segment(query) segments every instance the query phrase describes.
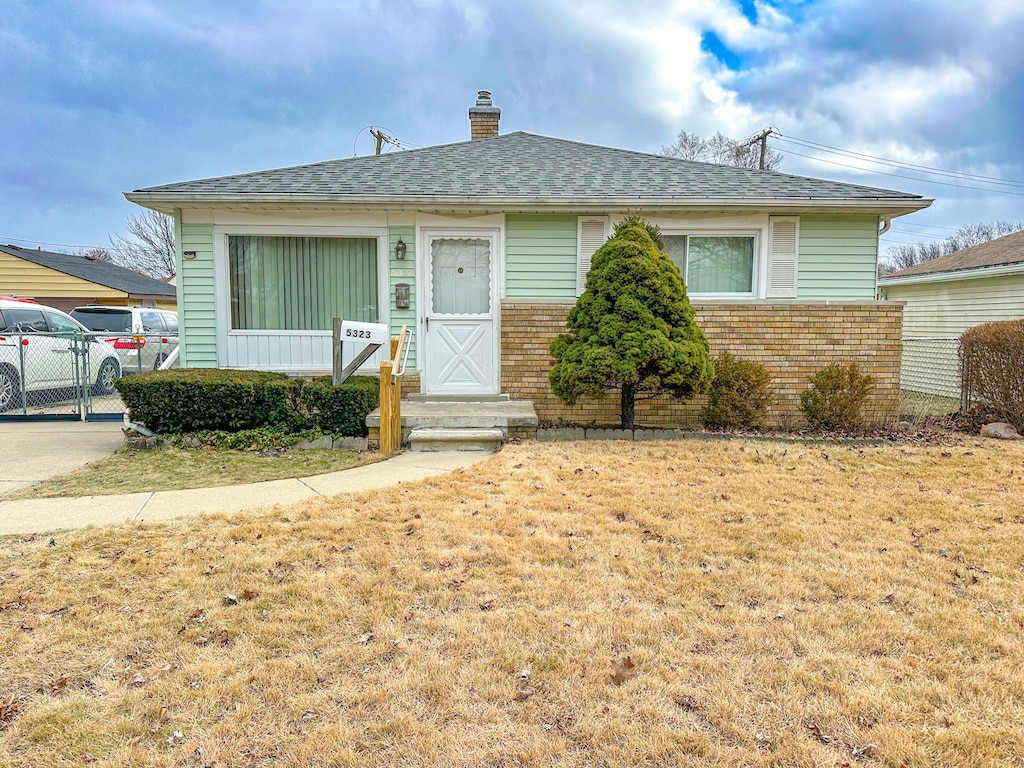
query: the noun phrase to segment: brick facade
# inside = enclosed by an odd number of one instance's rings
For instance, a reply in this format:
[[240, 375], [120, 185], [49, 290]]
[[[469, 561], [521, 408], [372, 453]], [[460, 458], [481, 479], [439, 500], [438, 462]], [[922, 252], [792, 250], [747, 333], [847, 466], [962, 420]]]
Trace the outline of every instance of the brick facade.
[[[808, 387], [808, 377], [831, 362], [856, 362], [863, 372], [875, 376], [875, 388], [863, 415], [869, 424], [892, 424], [899, 413], [902, 305], [884, 302], [795, 302], [717, 303], [694, 303], [697, 322], [708, 338], [713, 356], [724, 350], [763, 363], [771, 373], [774, 402], [769, 414], [772, 424], [786, 428], [804, 424], [799, 399], [801, 392]], [[548, 351], [552, 339], [565, 329], [565, 319], [574, 302], [533, 300], [504, 300], [501, 306], [501, 390], [514, 398], [533, 400], [540, 421], [565, 420], [580, 423], [618, 424], [619, 402], [615, 393], [601, 400], [586, 399], [569, 408], [552, 394], [547, 375], [554, 363]], [[636, 425], [651, 427], [696, 427], [704, 398], [686, 401], [662, 397], [636, 402]]]

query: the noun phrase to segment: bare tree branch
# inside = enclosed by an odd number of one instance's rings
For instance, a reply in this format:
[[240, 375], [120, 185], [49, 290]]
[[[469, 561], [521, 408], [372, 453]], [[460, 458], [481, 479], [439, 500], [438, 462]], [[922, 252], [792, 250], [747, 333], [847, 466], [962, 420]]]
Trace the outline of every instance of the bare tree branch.
[[[704, 139], [695, 134], [681, 131], [673, 144], [663, 147], [662, 154], [683, 159], [747, 168], [758, 169], [760, 162], [760, 145], [746, 144], [728, 137], [718, 132], [709, 139]], [[781, 166], [782, 155], [774, 150], [768, 149], [765, 161], [766, 170], [776, 170]]]
[[123, 266], [141, 271], [156, 277], [167, 277], [176, 273], [175, 254], [174, 223], [171, 217], [153, 210], [146, 210], [143, 214], [129, 216], [127, 223], [128, 237], [117, 235], [110, 237], [112, 247], [116, 254], [115, 261]]
[[961, 226], [955, 233], [940, 241], [892, 246], [887, 249], [885, 256], [879, 263], [878, 276], [883, 276], [998, 238], [1024, 229], [1024, 221], [995, 221], [997, 222], [978, 223]]

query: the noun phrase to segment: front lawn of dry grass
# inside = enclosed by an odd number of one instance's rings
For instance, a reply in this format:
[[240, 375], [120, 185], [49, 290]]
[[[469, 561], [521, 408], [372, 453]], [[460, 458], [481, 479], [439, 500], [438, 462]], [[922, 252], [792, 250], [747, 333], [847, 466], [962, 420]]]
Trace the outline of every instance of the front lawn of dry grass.
[[422, 483], [242, 516], [144, 524], [0, 543], [0, 761], [3, 765], [192, 766], [620, 766], [1010, 766], [1024, 759], [1024, 445], [970, 441], [953, 447], [857, 447], [759, 442], [524, 444], [507, 447], [489, 462]]
[[117, 494], [212, 487], [309, 476], [349, 469], [380, 460], [380, 454], [326, 449], [274, 449], [260, 452], [247, 450], [166, 448], [157, 450], [123, 450], [111, 456], [88, 464], [72, 472], [49, 479], [5, 496], [5, 500], [24, 498], [52, 498]]

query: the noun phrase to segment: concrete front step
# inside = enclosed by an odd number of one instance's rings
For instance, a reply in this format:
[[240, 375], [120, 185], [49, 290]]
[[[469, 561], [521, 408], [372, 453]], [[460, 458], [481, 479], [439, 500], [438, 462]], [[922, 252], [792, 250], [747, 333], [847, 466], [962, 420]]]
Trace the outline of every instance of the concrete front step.
[[[538, 419], [532, 402], [523, 400], [502, 400], [486, 402], [403, 400], [401, 404], [403, 443], [409, 442], [410, 433], [416, 429], [499, 429], [506, 438], [535, 439]], [[366, 423], [370, 432], [370, 439], [373, 443], [379, 434], [380, 417], [378, 408], [366, 417]]]
[[408, 441], [411, 452], [498, 451], [505, 438], [505, 433], [499, 428], [486, 429], [482, 428], [416, 428], [411, 430]]

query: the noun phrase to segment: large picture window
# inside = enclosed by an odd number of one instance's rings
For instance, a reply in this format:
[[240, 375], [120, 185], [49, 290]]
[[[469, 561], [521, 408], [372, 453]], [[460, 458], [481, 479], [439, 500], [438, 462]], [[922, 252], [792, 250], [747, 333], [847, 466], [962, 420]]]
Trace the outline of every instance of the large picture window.
[[666, 251], [679, 268], [690, 294], [732, 294], [749, 296], [754, 294], [755, 235], [664, 235]]
[[228, 236], [228, 257], [232, 330], [257, 330], [331, 331], [333, 317], [366, 322], [379, 322], [379, 305], [376, 238]]

